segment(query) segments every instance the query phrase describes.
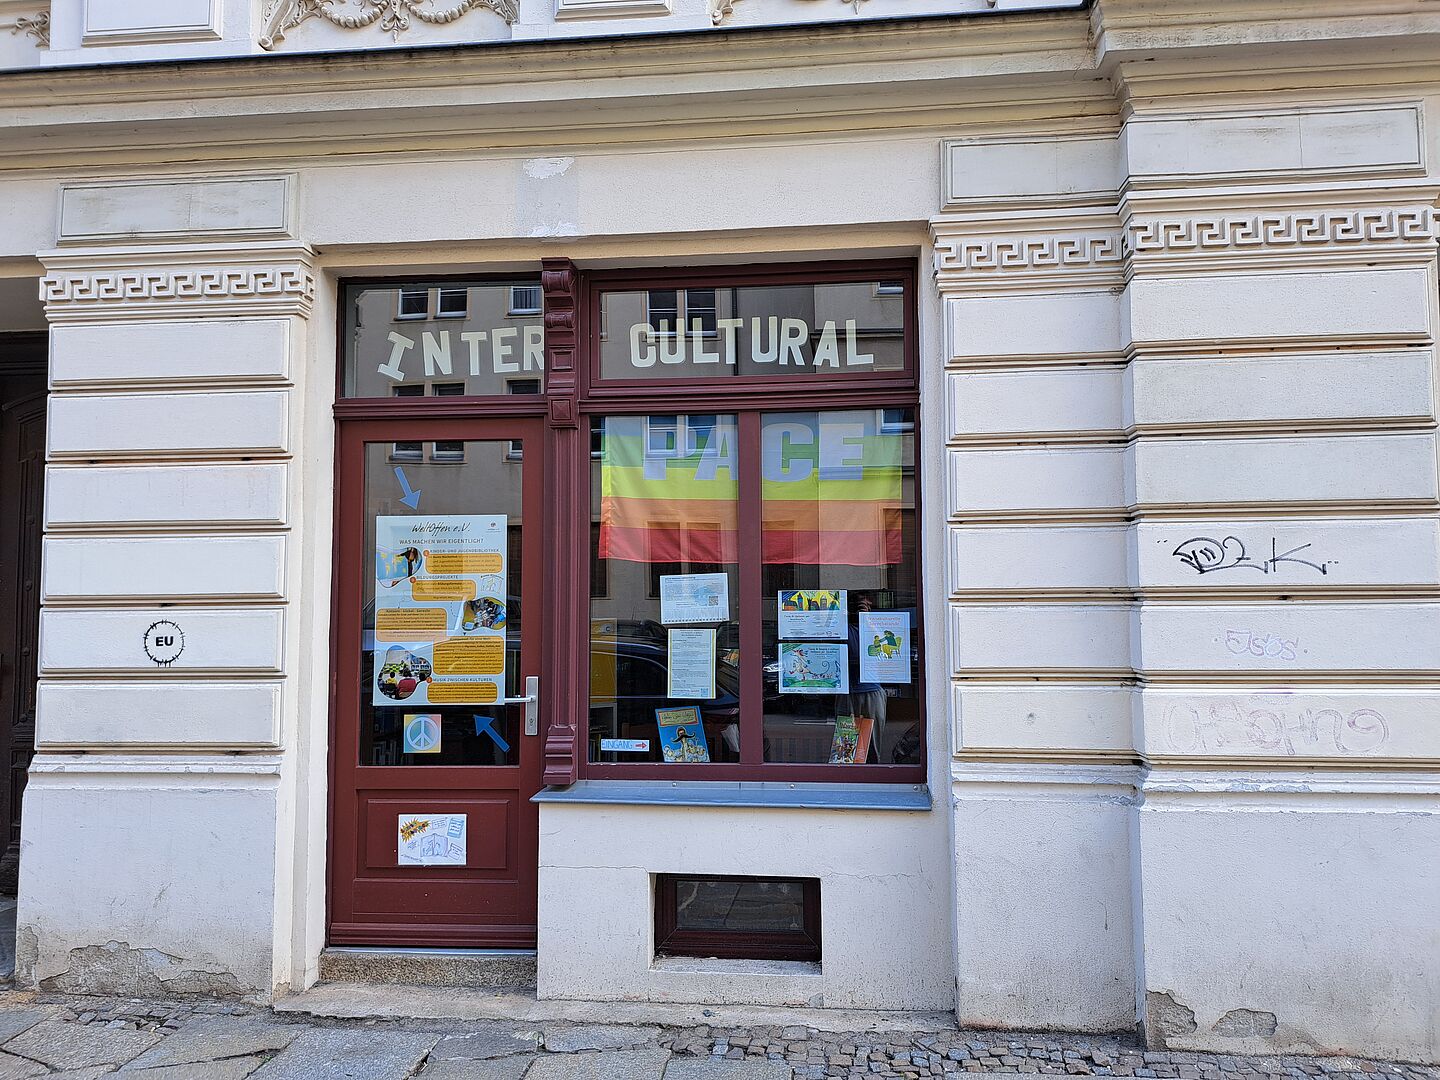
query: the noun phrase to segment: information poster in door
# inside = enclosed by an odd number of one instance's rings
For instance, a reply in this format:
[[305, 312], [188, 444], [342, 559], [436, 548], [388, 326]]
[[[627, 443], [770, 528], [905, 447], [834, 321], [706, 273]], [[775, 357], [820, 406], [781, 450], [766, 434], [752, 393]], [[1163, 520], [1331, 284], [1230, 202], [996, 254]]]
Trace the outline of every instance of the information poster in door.
[[374, 705], [491, 705], [505, 696], [508, 518], [503, 515], [414, 515], [376, 518]]

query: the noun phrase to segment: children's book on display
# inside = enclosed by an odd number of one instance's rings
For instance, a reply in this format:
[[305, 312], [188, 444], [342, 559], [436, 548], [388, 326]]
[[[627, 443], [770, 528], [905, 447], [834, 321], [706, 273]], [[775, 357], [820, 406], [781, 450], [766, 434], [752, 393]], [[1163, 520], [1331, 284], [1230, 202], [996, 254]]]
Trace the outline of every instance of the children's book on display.
[[830, 759], [831, 764], [847, 764], [866, 763], [873, 727], [873, 718], [842, 715], [837, 718]]
[[656, 715], [663, 760], [668, 763], [707, 763], [711, 760], [698, 706], [656, 709]]

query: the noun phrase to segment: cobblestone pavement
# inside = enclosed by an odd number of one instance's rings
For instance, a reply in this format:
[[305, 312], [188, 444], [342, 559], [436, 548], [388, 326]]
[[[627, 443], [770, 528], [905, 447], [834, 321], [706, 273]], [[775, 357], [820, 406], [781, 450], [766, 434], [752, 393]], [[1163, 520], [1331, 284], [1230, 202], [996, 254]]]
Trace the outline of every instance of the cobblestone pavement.
[[1148, 1051], [1123, 1038], [963, 1031], [834, 1033], [798, 1026], [732, 1028], [440, 1020], [329, 1020], [301, 1014], [276, 1014], [264, 1008], [213, 1002], [164, 1003], [0, 992], [0, 1080], [40, 1077], [89, 1080], [111, 1075], [139, 1080], [400, 1080], [412, 1076], [426, 1080], [808, 1080], [835, 1077], [957, 1077], [967, 1073], [1034, 1073], [1204, 1080], [1440, 1080], [1440, 1068], [1339, 1057], [1255, 1057]]

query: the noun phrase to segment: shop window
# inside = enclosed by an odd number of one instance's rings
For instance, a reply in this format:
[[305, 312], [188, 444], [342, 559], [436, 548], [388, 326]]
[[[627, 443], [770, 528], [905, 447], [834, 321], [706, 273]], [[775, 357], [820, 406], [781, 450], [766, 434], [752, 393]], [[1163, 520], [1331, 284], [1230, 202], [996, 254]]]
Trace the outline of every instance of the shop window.
[[350, 398], [392, 398], [397, 388], [418, 386], [422, 396], [439, 396], [424, 389], [431, 384], [458, 384], [466, 397], [505, 396], [518, 392], [511, 385], [530, 386], [543, 393], [544, 367], [543, 293], [537, 282], [477, 282], [434, 280], [409, 283], [347, 283], [343, 298], [346, 343], [341, 397]]
[[[741, 741], [753, 730], [763, 763], [835, 766], [918, 765], [922, 734], [913, 408], [738, 414], [607, 416], [595, 421], [602, 452], [593, 465], [591, 574], [604, 575], [608, 596], [592, 601], [591, 620], [614, 626], [613, 658], [641, 657], [668, 677], [631, 681], [622, 662], [603, 700], [592, 697], [592, 716], [604, 719], [591, 733], [591, 762], [614, 764], [660, 762], [670, 767], [740, 761]], [[760, 686], [747, 707], [728, 687], [740, 685], [747, 633], [758, 650]], [[738, 552], [744, 547], [759, 556], [762, 571], [751, 584], [738, 570]], [[759, 494], [752, 513], [741, 508], [741, 489]]]
[[907, 305], [891, 301], [905, 296], [905, 281], [865, 280], [794, 284], [782, 279], [773, 284], [731, 284], [700, 288], [609, 289], [601, 292], [596, 314], [604, 332], [598, 345], [600, 380], [666, 380], [745, 378], [846, 382], [896, 375], [910, 367], [906, 333]]
[[817, 879], [792, 878], [679, 875], [658, 875], [655, 880], [655, 950], [657, 955], [731, 959], [757, 959], [819, 962], [821, 958], [820, 883]]
[[464, 288], [440, 288], [438, 292], [436, 313], [438, 318], [465, 318], [468, 313], [468, 290]]

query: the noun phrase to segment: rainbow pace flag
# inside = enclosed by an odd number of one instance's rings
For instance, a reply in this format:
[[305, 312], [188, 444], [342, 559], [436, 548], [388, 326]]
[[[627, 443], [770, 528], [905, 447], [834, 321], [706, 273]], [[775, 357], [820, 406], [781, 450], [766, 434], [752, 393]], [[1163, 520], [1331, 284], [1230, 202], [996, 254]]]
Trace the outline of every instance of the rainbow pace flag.
[[705, 423], [692, 423], [689, 417], [623, 416], [603, 420], [599, 557], [639, 562], [732, 563], [737, 561], [738, 432], [733, 417], [707, 417]]
[[[763, 418], [761, 444], [763, 559], [769, 563], [884, 565], [901, 560], [902, 511], [908, 507], [904, 486], [906, 436], [882, 432], [877, 409], [838, 413], [768, 414]], [[732, 416], [607, 417], [603, 427], [599, 556], [639, 562], [735, 563], [738, 556], [738, 432]]]

